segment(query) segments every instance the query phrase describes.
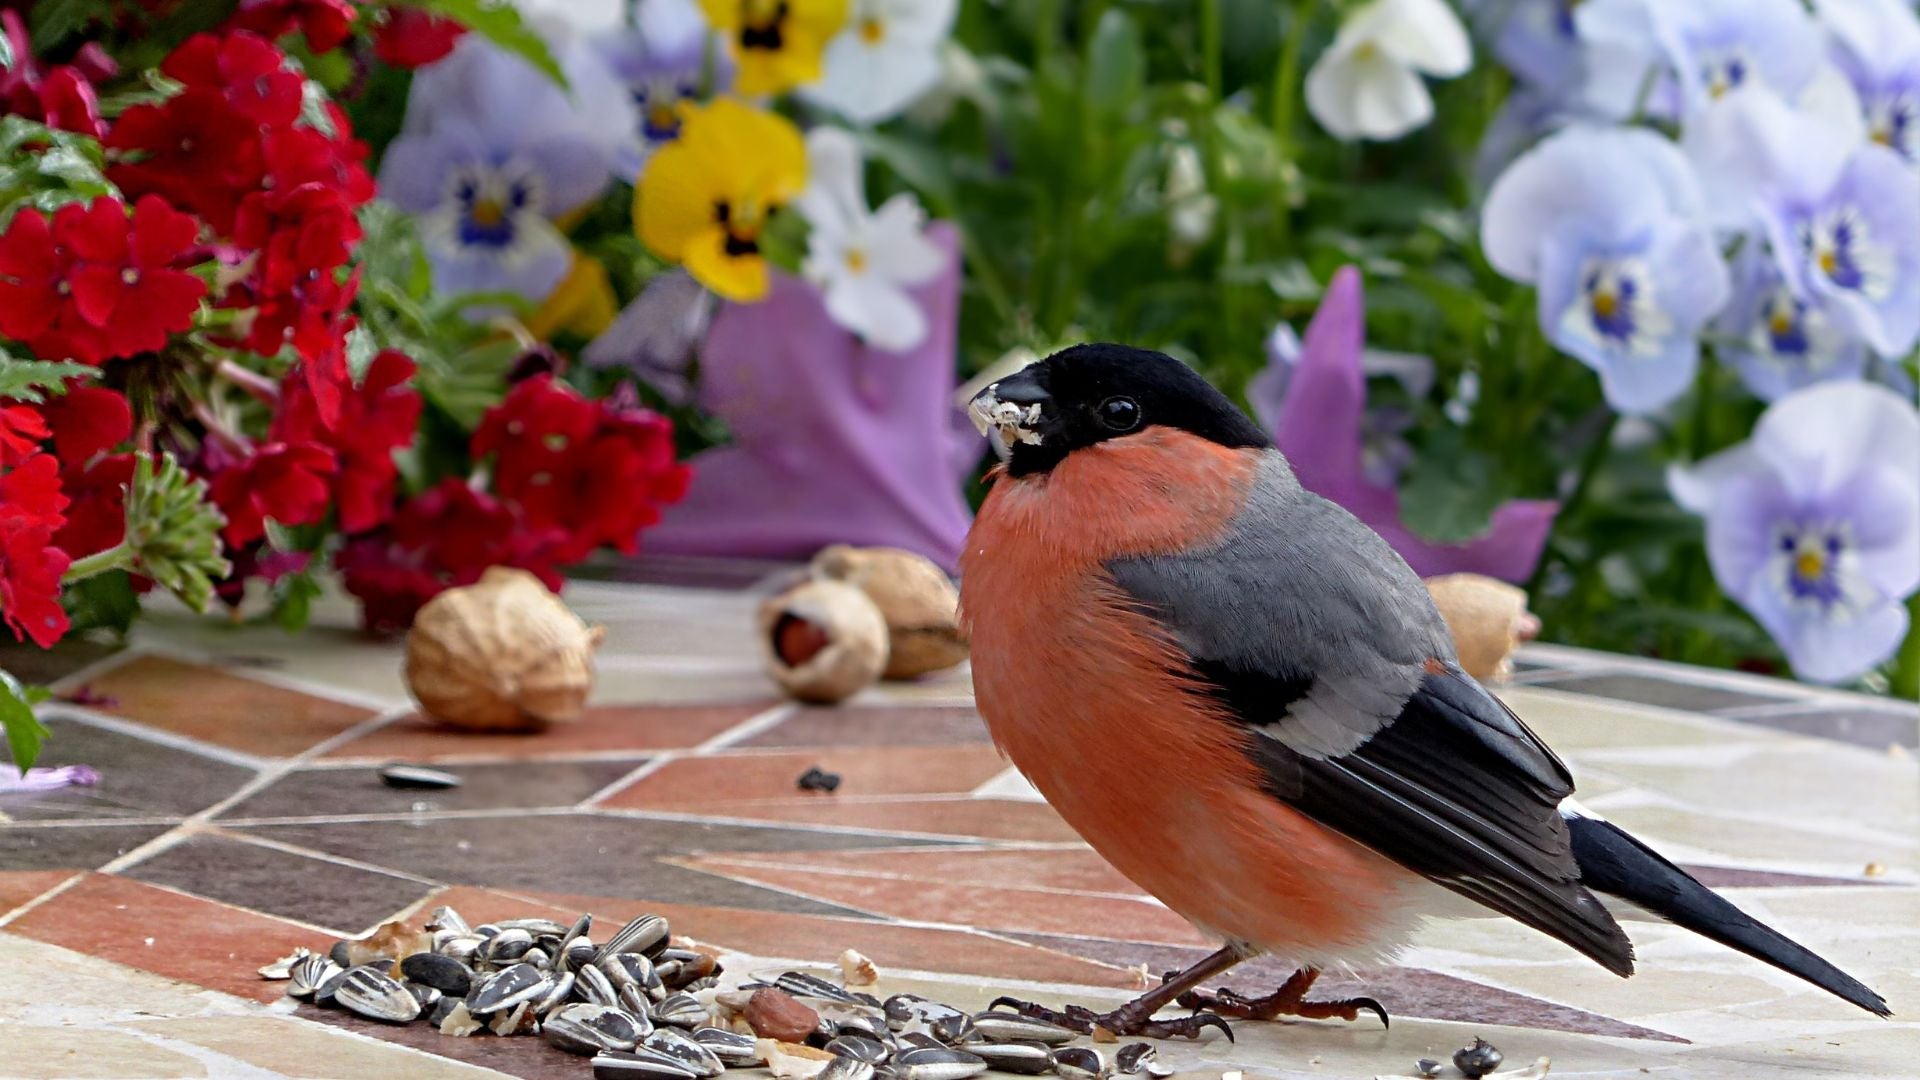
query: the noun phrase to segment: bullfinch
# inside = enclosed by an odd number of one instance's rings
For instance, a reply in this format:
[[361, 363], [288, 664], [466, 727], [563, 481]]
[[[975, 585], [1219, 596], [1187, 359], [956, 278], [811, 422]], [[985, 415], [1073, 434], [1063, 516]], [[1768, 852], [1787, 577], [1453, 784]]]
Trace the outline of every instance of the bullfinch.
[[[1422, 916], [1506, 915], [1557, 939], [1622, 977], [1633, 972], [1633, 945], [1596, 893], [1623, 900], [1799, 977], [1879, 1016], [1890, 1014], [1882, 997], [1810, 951], [1750, 917], [1626, 832], [1576, 806], [1568, 768], [1520, 719], [1458, 666], [1450, 636], [1421, 581], [1386, 542], [1342, 508], [1304, 489], [1265, 433], [1194, 371], [1166, 355], [1112, 344], [1071, 347], [987, 387], [969, 405], [973, 419], [1009, 450], [972, 527], [960, 566], [978, 708], [1001, 750], [1076, 831], [1121, 873], [1224, 945], [1216, 952], [1111, 1013], [1010, 1002], [1021, 1011], [1089, 1032], [1096, 1025], [1116, 1035], [1192, 1036], [1224, 1019], [1343, 1018], [1384, 1011], [1375, 1000], [1307, 1001], [1307, 991], [1324, 966], [1391, 957]], [[1266, 952], [1300, 967], [1277, 992], [1258, 998], [1197, 989], [1237, 962]], [[1195, 1013], [1164, 1021], [1154, 1014], [1177, 1000]]]

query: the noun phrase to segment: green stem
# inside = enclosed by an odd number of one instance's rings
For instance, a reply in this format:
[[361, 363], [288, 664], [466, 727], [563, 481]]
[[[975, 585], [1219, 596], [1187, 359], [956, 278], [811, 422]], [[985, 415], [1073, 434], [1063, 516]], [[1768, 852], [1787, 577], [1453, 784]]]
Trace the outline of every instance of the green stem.
[[1894, 696], [1907, 701], [1920, 701], [1920, 592], [1908, 599], [1907, 607], [1911, 617], [1909, 632], [1895, 659], [1890, 684], [1890, 691]]
[[72, 562], [62, 577], [62, 584], [71, 584], [98, 574], [121, 569], [131, 569], [134, 562], [134, 552], [123, 540], [119, 545], [81, 558]]
[[[1620, 418], [1619, 414], [1609, 410], [1601, 427], [1583, 460], [1574, 487], [1562, 504], [1554, 520], [1553, 531], [1557, 532], [1565, 525], [1571, 522], [1586, 500], [1594, 480], [1609, 456], [1613, 434]], [[1527, 585], [1528, 593], [1536, 593], [1545, 579], [1551, 559], [1543, 555]]]
[[1220, 0], [1202, 0], [1201, 13], [1202, 57], [1204, 78], [1210, 102], [1217, 106], [1222, 97], [1223, 82], [1222, 45], [1222, 26]]
[[1295, 118], [1301, 81], [1299, 70], [1306, 30], [1317, 5], [1317, 0], [1297, 0], [1292, 9], [1273, 85], [1270, 118], [1272, 134], [1283, 161], [1292, 162]]

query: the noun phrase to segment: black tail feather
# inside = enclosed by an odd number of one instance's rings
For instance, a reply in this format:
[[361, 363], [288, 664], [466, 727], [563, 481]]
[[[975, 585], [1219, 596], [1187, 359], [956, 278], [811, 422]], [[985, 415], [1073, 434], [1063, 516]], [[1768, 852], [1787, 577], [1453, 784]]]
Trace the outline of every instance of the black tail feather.
[[1805, 980], [1861, 1008], [1883, 1017], [1891, 1015], [1884, 998], [1819, 956], [1748, 915], [1625, 832], [1602, 820], [1571, 815], [1567, 816], [1573, 853], [1587, 888], [1624, 899], [1681, 926]]

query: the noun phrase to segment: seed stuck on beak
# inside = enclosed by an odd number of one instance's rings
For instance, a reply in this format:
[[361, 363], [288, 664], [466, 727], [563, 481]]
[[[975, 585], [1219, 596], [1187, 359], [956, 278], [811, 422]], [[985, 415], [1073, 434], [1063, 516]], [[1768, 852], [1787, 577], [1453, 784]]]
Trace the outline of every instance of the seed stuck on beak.
[[999, 384], [995, 383], [974, 397], [969, 405], [969, 416], [983, 436], [991, 429], [997, 430], [1006, 442], [1039, 445], [1043, 439], [1033, 427], [1039, 423], [1043, 408], [1040, 403], [1025, 404], [1001, 400], [996, 394]]

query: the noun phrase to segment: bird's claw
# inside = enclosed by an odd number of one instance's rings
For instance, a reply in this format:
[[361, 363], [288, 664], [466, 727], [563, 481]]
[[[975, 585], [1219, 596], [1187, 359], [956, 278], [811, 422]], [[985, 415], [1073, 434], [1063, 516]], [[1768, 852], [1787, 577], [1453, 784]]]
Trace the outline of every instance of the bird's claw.
[[1215, 991], [1198, 989], [1184, 992], [1176, 1000], [1181, 1006], [1196, 1010], [1207, 1010], [1236, 1019], [1266, 1021], [1285, 1016], [1307, 1019], [1341, 1019], [1354, 1022], [1362, 1009], [1370, 1011], [1381, 1019], [1384, 1028], [1390, 1028], [1390, 1017], [1383, 1005], [1371, 997], [1358, 997], [1333, 1001], [1307, 1001], [1285, 989], [1263, 998], [1249, 998], [1230, 989]]
[[1139, 1016], [1125, 1006], [1102, 1015], [1080, 1005], [1068, 1005], [1060, 1010], [1002, 995], [988, 1005], [990, 1010], [1008, 1008], [1020, 1015], [1045, 1021], [1089, 1036], [1098, 1028], [1119, 1037], [1140, 1037], [1158, 1039], [1183, 1038], [1197, 1039], [1207, 1027], [1217, 1027], [1232, 1042], [1235, 1034], [1225, 1019], [1215, 1014], [1197, 1011], [1194, 1015], [1167, 1020]]

